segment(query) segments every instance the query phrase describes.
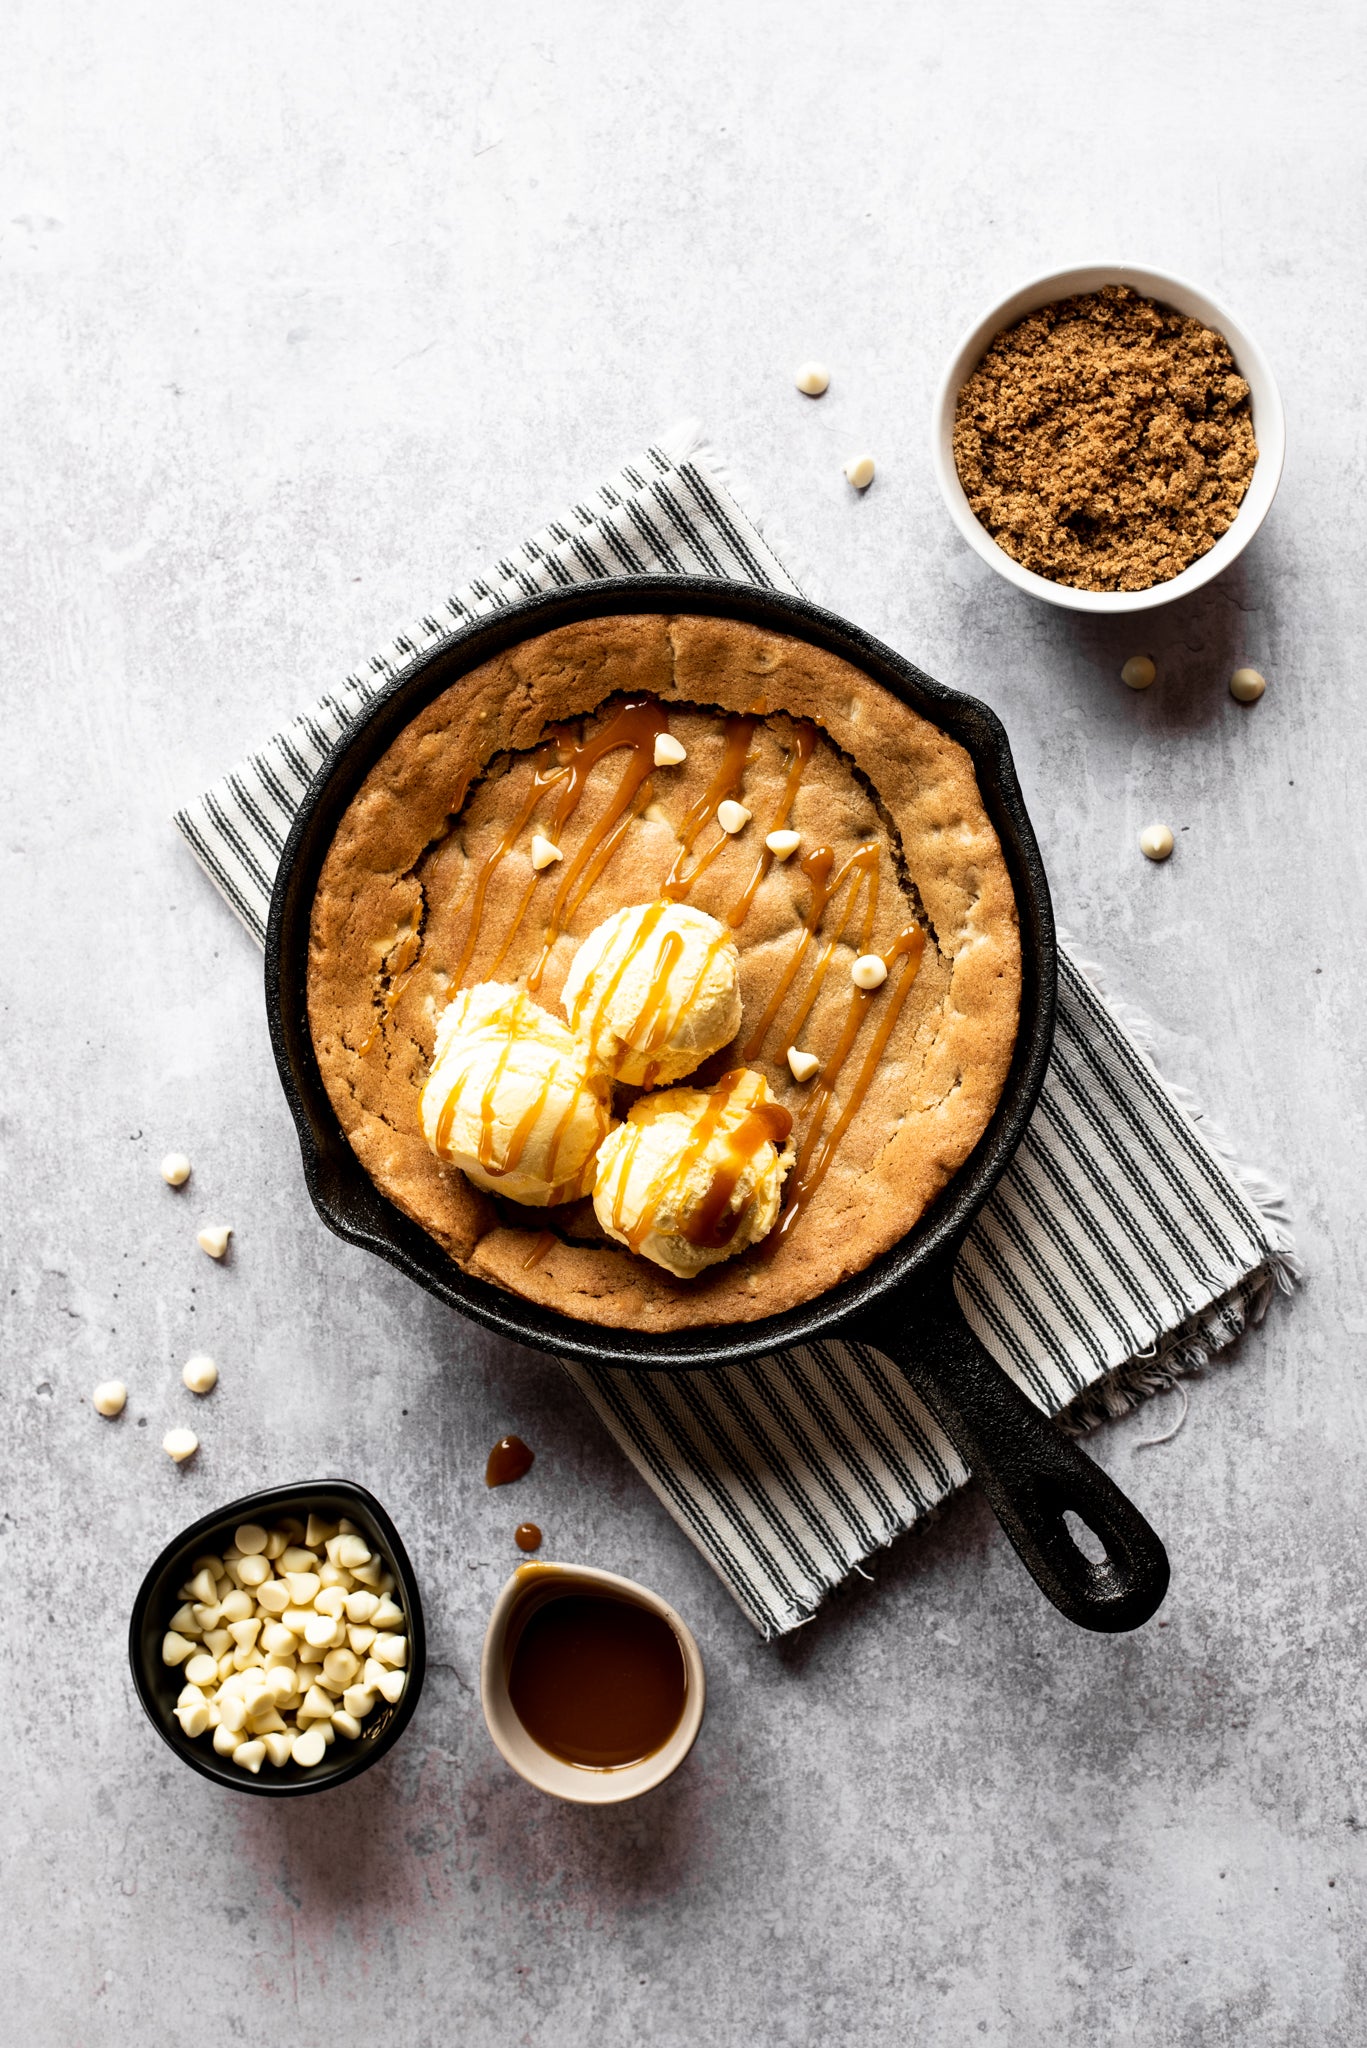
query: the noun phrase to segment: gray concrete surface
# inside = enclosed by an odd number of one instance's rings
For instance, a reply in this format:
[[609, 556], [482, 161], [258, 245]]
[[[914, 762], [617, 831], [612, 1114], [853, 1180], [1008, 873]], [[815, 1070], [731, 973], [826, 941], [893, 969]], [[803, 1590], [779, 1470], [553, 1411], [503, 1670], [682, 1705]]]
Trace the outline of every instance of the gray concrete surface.
[[[1363, 1536], [1363, 559], [1363, 25], [1350, 5], [1015, 5], [525, 4], [509, 13], [427, 0], [190, 8], [147, 0], [10, 0], [0, 72], [4, 967], [3, 1157], [6, 2035], [36, 2048], [105, 2043], [680, 2044], [1337, 2044], [1364, 2040]], [[1160, 1057], [1292, 1192], [1310, 1278], [1302, 1296], [1198, 1383], [1182, 1435], [1138, 1453], [1152, 1415], [1113, 1427], [1096, 1448], [1170, 1540], [1175, 1572], [1165, 1623], [1122, 1642], [1084, 1639], [1042, 1605], [973, 1498], [784, 1646], [766, 1648], [550, 1368], [467, 1329], [313, 1220], [265, 1041], [257, 957], [168, 829], [170, 806], [498, 547], [685, 410], [701, 411], [835, 603], [1007, 718], [1067, 925], [1158, 1024]], [[927, 399], [948, 346], [979, 305], [1037, 268], [1108, 255], [1163, 264], [1226, 296], [1261, 338], [1284, 384], [1291, 449], [1280, 502], [1242, 567], [1198, 600], [1126, 631], [1087, 625], [1017, 598], [971, 559], [942, 516], [925, 457]], [[393, 1760], [348, 1790], [286, 1810], [218, 1791], [177, 1765], [141, 1718], [122, 1663], [126, 1609], [145, 1563], [181, 1523], [256, 1483], [336, 1469], [372, 1485], [400, 1519], [426, 1582], [435, 1661], [418, 1717]], [[626, 1812], [562, 1811], [509, 1776], [484, 1735], [474, 1688], [482, 1626], [522, 1514], [543, 1522], [555, 1551], [635, 1573], [677, 1601], [701, 1637], [713, 1689], [699, 1749], [672, 1785]], [[516, 1498], [484, 1493], [482, 1455], [510, 1427], [540, 1452]], [[197, 1405], [177, 1374], [192, 1347], [220, 1360], [220, 1390]], [[836, 374], [819, 407], [794, 394], [789, 366], [817, 352]], [[1138, 857], [1136, 829], [1158, 813], [1179, 833], [1166, 869]], [[1245, 659], [1271, 678], [1261, 706], [1238, 710], [1224, 680]], [[120, 1423], [95, 1418], [88, 1390], [114, 1372], [133, 1390]], [[203, 1452], [180, 1471], [158, 1449], [172, 1421], [198, 1426]], [[1162, 681], [1137, 699], [1116, 676], [1134, 650], [1154, 653]], [[881, 471], [857, 502], [839, 463], [867, 442]], [[192, 1240], [210, 1216], [238, 1232], [221, 1269]], [[196, 1162], [180, 1195], [156, 1177], [169, 1145]]]

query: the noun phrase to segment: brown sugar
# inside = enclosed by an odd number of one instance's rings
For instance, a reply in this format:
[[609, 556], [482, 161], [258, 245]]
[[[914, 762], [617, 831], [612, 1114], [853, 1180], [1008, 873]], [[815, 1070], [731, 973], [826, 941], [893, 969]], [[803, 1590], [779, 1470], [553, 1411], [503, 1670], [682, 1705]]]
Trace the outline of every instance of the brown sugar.
[[995, 338], [959, 393], [953, 439], [956, 468], [974, 514], [1001, 547], [1025, 568], [1057, 583], [1095, 591], [1136, 591], [1172, 579], [1209, 549], [1235, 518], [1257, 460], [1248, 390], [1223, 336], [1121, 284], [1038, 308]]

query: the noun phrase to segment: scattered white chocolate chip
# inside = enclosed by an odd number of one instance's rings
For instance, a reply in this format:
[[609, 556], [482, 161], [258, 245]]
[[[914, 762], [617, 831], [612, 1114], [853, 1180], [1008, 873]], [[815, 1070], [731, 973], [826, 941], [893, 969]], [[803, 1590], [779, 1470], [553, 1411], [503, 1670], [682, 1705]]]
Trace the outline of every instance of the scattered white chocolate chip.
[[1229, 687], [1232, 695], [1241, 704], [1251, 704], [1261, 697], [1266, 687], [1266, 680], [1260, 672], [1250, 667], [1240, 667], [1231, 675]]
[[540, 871], [563, 859], [562, 851], [541, 833], [535, 833], [532, 840], [531, 859], [533, 869]]
[[191, 1163], [187, 1156], [182, 1153], [171, 1152], [165, 1155], [161, 1162], [160, 1171], [163, 1179], [170, 1186], [179, 1187], [189, 1178], [191, 1171]]
[[857, 490], [864, 490], [872, 483], [875, 473], [875, 464], [873, 459], [868, 453], [850, 457], [845, 465], [844, 473], [848, 482]]
[[867, 991], [875, 989], [886, 980], [888, 970], [885, 961], [877, 954], [864, 954], [855, 960], [851, 968], [851, 978], [856, 987]]
[[[393, 1575], [355, 1524], [312, 1515], [270, 1529], [253, 1522], [237, 1527], [220, 1555], [196, 1557], [162, 1641], [161, 1659], [186, 1679], [173, 1711], [187, 1739], [211, 1738], [216, 1751], [256, 1775], [266, 1761], [278, 1769], [293, 1761], [312, 1768], [338, 1736], [349, 1742], [363, 1738], [365, 1720], [380, 1703], [397, 1704], [407, 1684], [407, 1624]], [[378, 1592], [355, 1585], [351, 1564], [373, 1575]]]
[[1152, 659], [1145, 655], [1131, 656], [1123, 665], [1120, 672], [1123, 683], [1134, 692], [1148, 689], [1156, 679], [1156, 666]]
[[1164, 823], [1154, 822], [1143, 828], [1139, 836], [1139, 844], [1142, 851], [1150, 861], [1159, 862], [1164, 861], [1171, 855], [1174, 845], [1174, 837], [1170, 828]]
[[765, 844], [769, 851], [779, 860], [787, 860], [800, 844], [800, 834], [793, 830], [784, 828], [772, 831], [766, 837]]
[[653, 758], [655, 767], [680, 765], [687, 758], [687, 751], [677, 738], [669, 733], [660, 733], [655, 737]]
[[98, 1414], [105, 1417], [114, 1417], [121, 1413], [127, 1402], [127, 1389], [121, 1381], [112, 1380], [98, 1383], [92, 1393], [92, 1402]]
[[814, 397], [822, 395], [828, 389], [830, 381], [829, 372], [823, 364], [812, 359], [799, 365], [794, 374], [794, 380], [799, 391], [806, 395]]
[[232, 1226], [220, 1225], [206, 1225], [198, 1231], [196, 1241], [202, 1250], [215, 1259], [223, 1258], [228, 1248], [229, 1239], [232, 1234]]
[[206, 1355], [196, 1354], [187, 1360], [182, 1371], [182, 1381], [190, 1391], [199, 1395], [206, 1395], [215, 1387], [218, 1377], [217, 1368], [213, 1360]]
[[733, 799], [725, 799], [718, 806], [716, 815], [718, 823], [727, 834], [734, 835], [742, 831], [753, 815], [751, 811]]
[[787, 1053], [787, 1062], [795, 1080], [803, 1084], [814, 1075], [821, 1064], [819, 1059], [815, 1054], [790, 1046]]
[[178, 1464], [193, 1456], [199, 1448], [199, 1440], [192, 1430], [182, 1428], [173, 1428], [163, 1437], [163, 1450]]

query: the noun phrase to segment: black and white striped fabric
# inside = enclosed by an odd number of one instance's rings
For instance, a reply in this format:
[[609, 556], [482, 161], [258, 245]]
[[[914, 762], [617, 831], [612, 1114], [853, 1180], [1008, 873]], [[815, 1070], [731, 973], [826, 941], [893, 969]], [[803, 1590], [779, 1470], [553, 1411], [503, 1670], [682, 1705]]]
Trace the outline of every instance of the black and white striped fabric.
[[[1039, 1105], [1016, 1160], [964, 1246], [955, 1274], [960, 1301], [977, 1335], [1042, 1409], [1088, 1421], [1122, 1409], [1204, 1363], [1293, 1283], [1291, 1237], [1274, 1201], [1234, 1173], [1076, 962], [1063, 955], [1056, 1049]], [[863, 1346], [834, 1342], [708, 1375], [623, 1375], [566, 1361], [564, 1368], [666, 1507], [697, 1544], [758, 1630], [771, 1637], [797, 1627], [844, 1577], [947, 1498], [968, 1476], [953, 1449], [887, 1359]], [[175, 816], [203, 868], [259, 943], [263, 939], [275, 869], [293, 813], [332, 744], [410, 662], [471, 619], [526, 594], [611, 575], [688, 572], [735, 578], [790, 591], [797, 587], [693, 435], [667, 438], [438, 607]]]

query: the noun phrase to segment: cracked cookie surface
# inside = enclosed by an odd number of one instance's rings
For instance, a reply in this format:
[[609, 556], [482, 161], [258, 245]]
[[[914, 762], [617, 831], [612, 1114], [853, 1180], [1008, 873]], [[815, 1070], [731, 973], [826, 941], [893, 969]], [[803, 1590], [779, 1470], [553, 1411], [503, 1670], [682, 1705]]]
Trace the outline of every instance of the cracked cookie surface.
[[[849, 664], [799, 639], [711, 617], [647, 615], [592, 620], [531, 639], [460, 679], [415, 718], [371, 771], [344, 815], [323, 868], [312, 912], [308, 1013], [322, 1076], [348, 1140], [380, 1189], [471, 1273], [588, 1321], [649, 1330], [749, 1320], [798, 1305], [861, 1268], [903, 1236], [972, 1150], [1002, 1090], [1015, 1040], [1020, 1000], [1020, 933], [1006, 866], [965, 750]], [[698, 1086], [745, 1059], [794, 1116], [797, 1142], [819, 1112], [818, 1153], [868, 1070], [863, 1094], [818, 1183], [779, 1240], [685, 1283], [605, 1238], [588, 1201], [534, 1214], [488, 1197], [431, 1155], [417, 1114], [439, 1013], [453, 987], [495, 978], [528, 987], [553, 1010], [580, 939], [612, 912], [672, 890], [733, 928], [740, 958], [742, 1024], [734, 1042], [699, 1069]], [[889, 953], [913, 924], [926, 931], [925, 949], [880, 1055], [868, 1060], [897, 977], [854, 1019], [849, 967], [857, 952]], [[569, 755], [583, 768], [556, 866], [533, 870], [530, 843], [564, 799]], [[849, 1019], [859, 1030], [834, 1086], [796, 1084], [785, 1057], [791, 1043], [829, 1062]], [[659, 767], [639, 744], [593, 747], [642, 724], [666, 725], [687, 751], [683, 764]], [[764, 850], [786, 799], [801, 848], [784, 862]], [[722, 832], [715, 808], [729, 794], [753, 813], [740, 834]], [[813, 902], [824, 885], [831, 897], [816, 924]]]

